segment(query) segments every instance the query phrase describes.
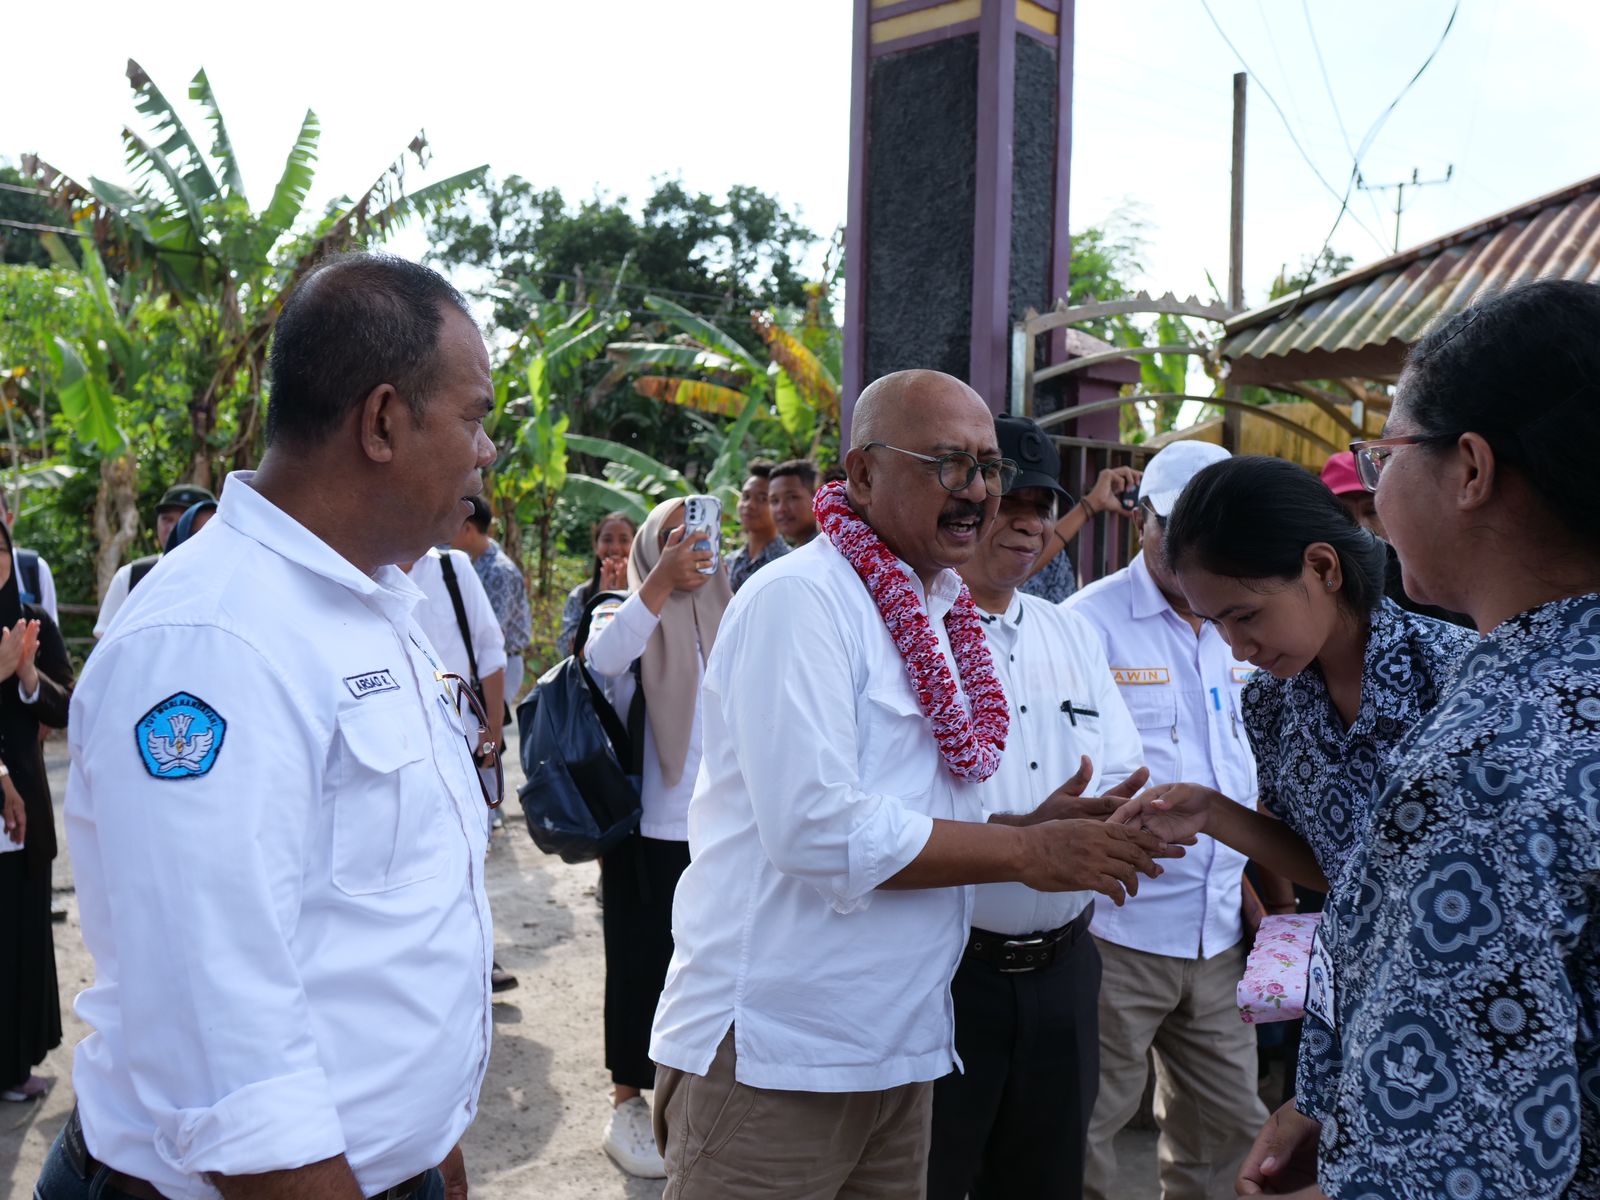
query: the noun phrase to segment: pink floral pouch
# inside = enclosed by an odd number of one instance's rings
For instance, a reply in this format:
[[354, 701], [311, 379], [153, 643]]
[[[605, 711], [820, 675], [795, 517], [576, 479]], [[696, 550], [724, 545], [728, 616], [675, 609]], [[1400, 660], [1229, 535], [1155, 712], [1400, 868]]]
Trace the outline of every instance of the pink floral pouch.
[[1236, 994], [1241, 1019], [1248, 1024], [1298, 1019], [1303, 1015], [1313, 938], [1321, 920], [1321, 913], [1298, 915], [1271, 915], [1263, 919]]

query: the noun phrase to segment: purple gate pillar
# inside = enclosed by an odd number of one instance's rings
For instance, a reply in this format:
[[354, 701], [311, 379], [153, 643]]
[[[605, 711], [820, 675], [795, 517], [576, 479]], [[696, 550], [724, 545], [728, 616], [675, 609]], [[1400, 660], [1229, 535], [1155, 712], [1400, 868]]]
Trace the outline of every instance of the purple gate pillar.
[[854, 0], [851, 150], [846, 248], [844, 391], [845, 438], [855, 400], [866, 383], [893, 371], [916, 367], [935, 368], [968, 380], [997, 413], [1005, 408], [1008, 386], [1011, 324], [1030, 307], [1041, 311], [1067, 290], [1070, 253], [1068, 214], [1074, 0]]

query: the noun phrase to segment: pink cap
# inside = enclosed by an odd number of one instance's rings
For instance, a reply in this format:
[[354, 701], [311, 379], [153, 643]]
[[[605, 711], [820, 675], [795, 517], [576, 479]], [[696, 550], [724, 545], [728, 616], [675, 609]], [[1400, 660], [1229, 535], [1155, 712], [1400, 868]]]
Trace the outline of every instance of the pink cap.
[[1321, 481], [1337, 496], [1366, 491], [1358, 475], [1354, 453], [1350, 451], [1343, 451], [1330, 456], [1321, 472]]

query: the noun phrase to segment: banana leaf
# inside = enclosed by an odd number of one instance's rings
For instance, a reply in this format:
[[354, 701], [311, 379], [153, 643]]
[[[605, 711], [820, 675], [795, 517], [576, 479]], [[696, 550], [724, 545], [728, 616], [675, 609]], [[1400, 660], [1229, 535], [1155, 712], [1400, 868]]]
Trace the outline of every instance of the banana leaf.
[[745, 392], [704, 381], [649, 375], [635, 380], [634, 387], [639, 394], [658, 401], [727, 417], [733, 417], [739, 414], [746, 405]]
[[195, 76], [189, 88], [189, 98], [200, 103], [213, 130], [212, 154], [221, 168], [223, 184], [232, 195], [245, 198], [243, 178], [220, 108], [203, 67]]
[[779, 419], [786, 432], [798, 440], [810, 440], [815, 430], [817, 411], [804, 399], [790, 376], [777, 361], [769, 365], [768, 374]]
[[186, 191], [204, 202], [220, 198], [220, 190], [205, 158], [173, 106], [138, 63], [130, 57], [126, 69], [127, 78], [137, 97], [135, 108], [152, 122], [157, 133], [166, 138], [157, 149], [163, 160], [179, 171]]
[[435, 215], [451, 204], [460, 193], [481, 184], [488, 171], [488, 163], [395, 198], [377, 212], [367, 216], [366, 222], [386, 233], [414, 218]]
[[722, 495], [722, 489], [736, 489], [742, 481], [747, 463], [743, 448], [748, 430], [763, 406], [763, 397], [759, 392], [750, 396], [738, 418], [728, 430], [722, 447], [707, 477], [707, 489]]
[[165, 180], [179, 209], [186, 216], [193, 245], [184, 248], [199, 250], [205, 243], [206, 223], [201, 200], [187, 180], [159, 148], [152, 146], [130, 128], [124, 128], [123, 137], [129, 168], [144, 175], [158, 174]]
[[271, 200], [260, 217], [261, 235], [257, 247], [260, 257], [265, 257], [272, 246], [292, 225], [301, 212], [314, 179], [320, 134], [320, 124], [315, 112], [308, 108], [294, 143], [287, 157]]
[[605, 351], [607, 358], [635, 369], [653, 367], [677, 371], [696, 371], [725, 373], [744, 379], [749, 379], [749, 372], [744, 365], [723, 354], [693, 346], [664, 343], [636, 342], [617, 342], [607, 346]]
[[765, 343], [772, 359], [782, 366], [801, 396], [813, 408], [834, 420], [839, 419], [839, 385], [822, 363], [802, 342], [780, 326], [770, 313], [758, 311], [752, 314], [752, 324]]
[[572, 473], [567, 476], [562, 495], [564, 501], [592, 507], [625, 512], [640, 526], [647, 517], [652, 505], [635, 493], [608, 481], [579, 473]]
[[754, 377], [761, 371], [761, 364], [738, 342], [711, 323], [670, 300], [649, 294], [644, 301], [647, 309], [676, 325], [705, 346], [715, 350], [736, 361]]
[[569, 450], [630, 467], [658, 481], [678, 494], [693, 494], [694, 489], [690, 482], [682, 473], [631, 447], [607, 439], [569, 433], [566, 439]]
[[121, 448], [125, 439], [116, 422], [117, 404], [108, 384], [102, 364], [87, 363], [76, 347], [58, 335], [54, 339], [51, 352], [60, 380], [57, 391], [62, 413], [75, 433], [83, 442], [93, 444], [105, 455], [113, 454]]

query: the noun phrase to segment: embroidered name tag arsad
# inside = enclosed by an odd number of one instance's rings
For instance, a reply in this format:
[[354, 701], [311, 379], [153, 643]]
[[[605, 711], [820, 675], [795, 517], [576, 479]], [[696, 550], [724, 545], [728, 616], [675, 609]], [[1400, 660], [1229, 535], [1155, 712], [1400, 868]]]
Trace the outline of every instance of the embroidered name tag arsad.
[[214, 767], [224, 739], [227, 723], [212, 707], [197, 697], [181, 691], [159, 703], [137, 722], [134, 733], [140, 756], [150, 775], [158, 779], [173, 780], [204, 776]]
[[391, 672], [387, 670], [379, 670], [349, 677], [345, 677], [343, 681], [353, 696], [358, 699], [377, 693], [401, 690], [400, 684], [396, 682]]

